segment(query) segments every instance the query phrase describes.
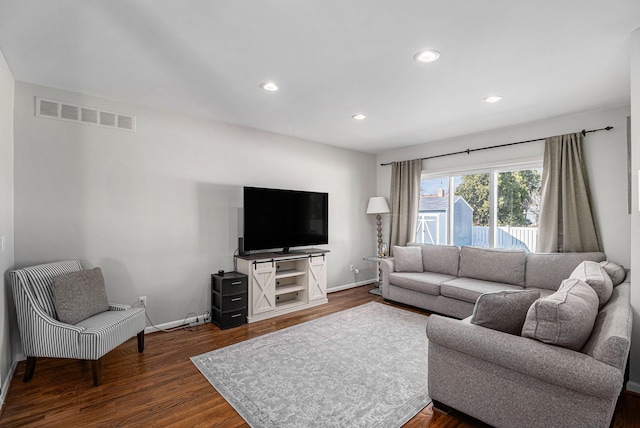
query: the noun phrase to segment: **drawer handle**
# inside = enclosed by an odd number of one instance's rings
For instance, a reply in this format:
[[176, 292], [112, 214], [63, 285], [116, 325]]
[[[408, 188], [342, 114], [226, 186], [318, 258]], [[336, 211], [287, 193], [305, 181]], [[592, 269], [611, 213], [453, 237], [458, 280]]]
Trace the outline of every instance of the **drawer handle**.
[[239, 317], [243, 314], [240, 313], [238, 314], [231, 315], [231, 318], [234, 318]]
[[231, 302], [234, 302], [242, 300], [242, 298], [240, 297], [236, 298], [231, 299]]
[[242, 281], [235, 281], [237, 282], [232, 282], [231, 285], [238, 285], [242, 284]]

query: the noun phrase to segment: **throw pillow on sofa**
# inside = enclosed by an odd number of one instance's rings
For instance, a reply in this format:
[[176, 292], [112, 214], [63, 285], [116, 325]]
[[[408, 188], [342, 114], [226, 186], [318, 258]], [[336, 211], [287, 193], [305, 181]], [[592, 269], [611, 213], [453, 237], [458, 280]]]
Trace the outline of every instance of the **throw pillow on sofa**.
[[576, 278], [570, 278], [563, 281], [558, 291], [544, 298], [539, 299], [532, 304], [528, 311], [522, 331], [522, 336], [538, 340], [550, 344], [559, 346], [578, 351], [583, 347], [591, 334], [598, 311], [599, 298], [593, 288], [583, 281]]
[[523, 290], [521, 291], [503, 291], [491, 293], [487, 293], [480, 295], [474, 307], [473, 314], [470, 322], [477, 325], [515, 335], [520, 335], [527, 315], [528, 310], [535, 301], [540, 298], [540, 292], [536, 290]]
[[598, 296], [599, 300], [599, 307], [604, 306], [610, 298], [613, 290], [613, 285], [611, 279], [603, 267], [599, 263], [591, 261], [583, 261], [577, 266], [571, 274], [569, 278], [577, 278], [589, 284], [594, 290]]
[[59, 320], [68, 324], [75, 324], [94, 315], [107, 311], [109, 306], [103, 277], [100, 267], [97, 268], [75, 272], [53, 278], [52, 291], [54, 304]]
[[612, 283], [614, 287], [622, 283], [626, 277], [626, 273], [624, 267], [608, 260], [600, 262], [600, 264], [612, 280]]
[[420, 247], [414, 246], [403, 247], [399, 246], [394, 246], [393, 249], [394, 265], [395, 263], [394, 270], [397, 272], [423, 272], [422, 255]]
[[521, 286], [525, 287], [525, 269], [527, 254], [524, 250], [517, 250], [497, 248], [490, 248], [467, 246], [461, 246], [460, 253], [459, 271], [458, 276]]

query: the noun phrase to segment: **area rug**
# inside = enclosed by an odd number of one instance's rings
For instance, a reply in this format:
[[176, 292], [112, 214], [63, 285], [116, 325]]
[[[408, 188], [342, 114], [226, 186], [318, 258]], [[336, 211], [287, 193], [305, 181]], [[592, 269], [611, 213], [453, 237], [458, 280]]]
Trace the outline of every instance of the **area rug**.
[[194, 364], [218, 391], [252, 427], [400, 427], [414, 416], [430, 402], [427, 389], [427, 340], [425, 332], [427, 316], [374, 302], [366, 304], [258, 337], [191, 358]]

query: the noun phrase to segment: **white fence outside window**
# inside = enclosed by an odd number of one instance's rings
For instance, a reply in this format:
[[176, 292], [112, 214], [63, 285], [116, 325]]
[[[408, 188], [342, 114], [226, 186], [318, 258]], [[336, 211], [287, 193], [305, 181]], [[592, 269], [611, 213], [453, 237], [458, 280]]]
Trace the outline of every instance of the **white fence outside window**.
[[[502, 226], [498, 227], [495, 246], [498, 248], [517, 249], [523, 249], [528, 252], [535, 252], [537, 247], [537, 227], [519, 227]], [[420, 214], [418, 218], [416, 242], [422, 243], [442, 245], [447, 244], [446, 233], [441, 232], [443, 225], [441, 221], [442, 217], [437, 214]], [[472, 229], [471, 245], [485, 247], [489, 247], [489, 226], [473, 226]]]
[[[499, 248], [516, 249], [523, 249], [529, 252], [535, 252], [537, 247], [537, 227], [521, 227], [499, 226], [497, 232], [495, 247]], [[474, 226], [472, 229], [472, 245], [489, 247], [489, 226]]]

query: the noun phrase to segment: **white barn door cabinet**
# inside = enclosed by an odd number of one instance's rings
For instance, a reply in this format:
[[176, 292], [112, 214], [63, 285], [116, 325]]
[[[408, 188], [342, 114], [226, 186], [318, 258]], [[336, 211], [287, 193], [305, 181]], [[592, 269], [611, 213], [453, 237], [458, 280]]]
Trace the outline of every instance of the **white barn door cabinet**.
[[262, 253], [246, 256], [237, 256], [237, 270], [248, 276], [248, 285], [249, 303], [247, 319], [249, 323], [327, 303], [327, 265], [326, 256], [327, 250], [305, 250], [304, 252], [287, 254], [275, 253]]

